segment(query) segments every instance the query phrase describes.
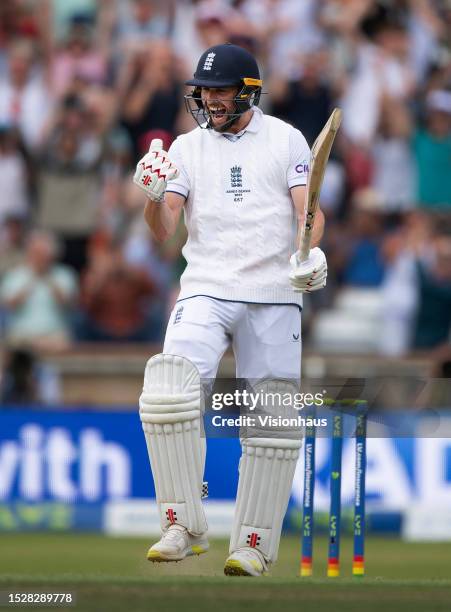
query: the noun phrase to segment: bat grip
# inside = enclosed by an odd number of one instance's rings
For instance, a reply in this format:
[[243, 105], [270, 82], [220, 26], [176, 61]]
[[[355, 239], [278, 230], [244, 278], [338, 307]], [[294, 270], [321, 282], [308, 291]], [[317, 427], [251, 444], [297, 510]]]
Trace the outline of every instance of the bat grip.
[[299, 252], [298, 263], [301, 263], [307, 260], [309, 256], [311, 245], [311, 240], [312, 236], [314, 219], [314, 215], [308, 212], [307, 213], [307, 218], [300, 237], [299, 248]]
[[298, 260], [299, 263], [305, 262], [308, 259], [310, 251], [310, 238], [305, 237], [301, 244]]

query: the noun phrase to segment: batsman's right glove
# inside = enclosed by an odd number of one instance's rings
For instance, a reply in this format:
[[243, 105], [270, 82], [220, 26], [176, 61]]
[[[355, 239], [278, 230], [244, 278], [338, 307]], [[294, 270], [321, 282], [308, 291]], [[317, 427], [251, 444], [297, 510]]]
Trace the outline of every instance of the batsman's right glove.
[[289, 280], [295, 292], [312, 292], [321, 289], [326, 286], [327, 272], [327, 261], [324, 253], [319, 247], [315, 247], [310, 251], [308, 259], [304, 262], [299, 262], [299, 251], [293, 254], [290, 259], [291, 271], [289, 275]]
[[162, 202], [167, 186], [167, 182], [179, 175], [179, 171], [170, 160], [167, 152], [163, 150], [163, 143], [161, 139], [152, 139], [148, 153], [138, 162], [135, 173], [132, 181], [145, 192], [148, 198], [153, 201]]

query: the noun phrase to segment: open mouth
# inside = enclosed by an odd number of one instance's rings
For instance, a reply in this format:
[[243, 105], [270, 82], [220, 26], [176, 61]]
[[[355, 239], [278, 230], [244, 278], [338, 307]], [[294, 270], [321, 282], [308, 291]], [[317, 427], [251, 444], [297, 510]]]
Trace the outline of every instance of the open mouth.
[[225, 106], [216, 104], [208, 106], [208, 110], [211, 116], [215, 119], [220, 119], [226, 116], [226, 110]]

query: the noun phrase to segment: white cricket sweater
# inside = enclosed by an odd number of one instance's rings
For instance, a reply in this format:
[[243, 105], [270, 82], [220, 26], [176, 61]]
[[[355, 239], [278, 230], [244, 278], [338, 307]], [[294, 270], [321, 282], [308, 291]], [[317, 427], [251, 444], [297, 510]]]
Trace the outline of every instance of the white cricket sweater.
[[188, 239], [182, 251], [188, 264], [180, 280], [181, 290], [178, 300], [198, 295], [205, 295], [225, 300], [273, 304], [296, 304], [302, 307], [302, 295], [294, 292], [288, 280], [290, 270], [289, 258], [296, 249], [297, 218], [287, 182], [290, 152], [290, 132], [295, 128], [274, 117], [262, 114], [258, 130], [246, 130], [238, 140], [233, 141], [208, 129], [197, 128], [177, 139], [177, 146], [190, 187], [184, 210]]

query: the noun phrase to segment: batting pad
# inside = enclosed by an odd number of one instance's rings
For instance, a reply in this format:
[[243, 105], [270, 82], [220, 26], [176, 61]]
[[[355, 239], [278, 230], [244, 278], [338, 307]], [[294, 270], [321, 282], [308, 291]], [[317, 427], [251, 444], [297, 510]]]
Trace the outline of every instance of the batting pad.
[[295, 469], [302, 440], [262, 438], [242, 439], [242, 454], [240, 462], [238, 491], [230, 547], [230, 553], [242, 547], [256, 548], [263, 554], [267, 561], [274, 562], [277, 558], [282, 524], [289, 500]]
[[139, 401], [141, 418], [155, 485], [157, 502], [159, 507], [162, 529], [166, 530], [171, 524], [180, 523], [194, 535], [202, 534], [208, 529], [201, 501], [203, 476], [205, 460], [205, 439], [200, 436], [201, 420], [201, 396], [200, 377], [197, 368], [188, 360], [180, 356], [160, 354], [151, 358], [146, 365], [143, 391]]

